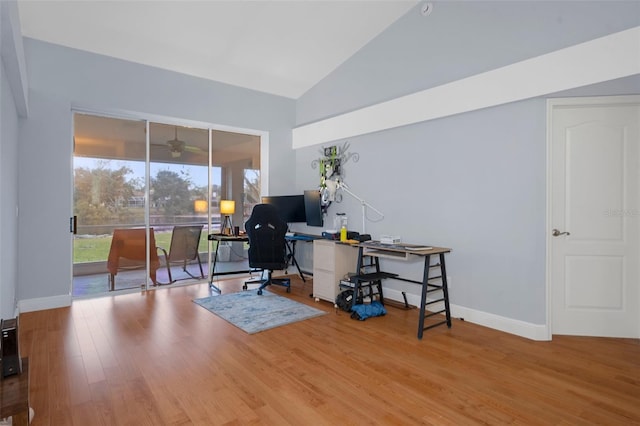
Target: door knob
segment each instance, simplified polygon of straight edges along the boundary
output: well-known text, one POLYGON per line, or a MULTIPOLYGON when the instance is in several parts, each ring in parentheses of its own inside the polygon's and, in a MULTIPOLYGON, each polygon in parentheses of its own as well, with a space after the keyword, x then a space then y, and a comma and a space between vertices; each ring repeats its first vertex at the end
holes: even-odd
POLYGON ((555 237, 562 235, 566 235, 569 236, 570 234, 570 232, 561 232, 557 229, 553 229, 552 231, 552 235, 555 237))

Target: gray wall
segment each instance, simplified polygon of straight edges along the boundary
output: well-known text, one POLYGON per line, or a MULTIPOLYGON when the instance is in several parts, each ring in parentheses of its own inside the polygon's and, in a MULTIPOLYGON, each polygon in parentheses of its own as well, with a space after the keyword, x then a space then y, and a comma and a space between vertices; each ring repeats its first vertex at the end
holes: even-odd
MULTIPOLYGON (((537 98, 348 139, 352 150, 360 154, 360 162, 346 164, 346 180, 352 191, 385 213, 384 221, 367 224, 367 232, 378 238, 382 234, 400 235, 403 241, 453 247, 448 260, 452 303, 464 308, 538 325, 546 323, 545 274, 546 203, 546 99, 537 98)), ((297 101, 297 125, 304 124, 442 84, 607 34, 640 25, 640 2, 541 2, 436 2, 432 15, 426 18, 420 15, 416 7, 297 101)), ((636 76, 564 93, 572 96, 640 93, 640 79, 636 76)), ((318 185, 318 172, 311 168, 311 161, 319 156, 317 146, 297 150, 297 184, 300 189, 310 189, 318 185)), ((361 228, 360 204, 345 194, 343 202, 329 207, 329 221, 335 212, 346 212, 355 231, 361 228)), ((391 264, 387 266, 416 278, 420 272, 417 264, 391 264)), ((416 298, 419 290, 416 286, 389 281, 388 288, 406 291, 416 298)))
POLYGON ((270 192, 287 190, 290 165, 296 160, 291 148, 291 131, 295 117, 295 104, 292 100, 89 53, 25 38, 25 50, 29 81, 30 116, 20 125, 19 170, 20 189, 19 258, 18 268, 19 272, 18 300, 69 296, 71 286, 71 236, 67 227, 72 210, 72 108, 77 106, 116 113, 121 112, 168 117, 266 131, 270 134, 269 160, 270 192))
POLYGON ((640 1, 454 1, 450 2, 434 2, 433 14, 424 18, 416 6, 300 98, 297 103, 297 126, 457 80, 592 39, 640 25, 640 1))
POLYGON ((1 196, 0 201, 0 318, 13 318, 16 313, 16 292, 18 272, 17 267, 17 236, 18 220, 17 216, 18 198, 18 127, 19 105, 26 107, 26 101, 23 94, 19 63, 24 60, 20 41, 15 39, 16 32, 13 24, 17 17, 17 5, 13 2, 1 2, 0 7, 0 43, 1 47, 0 80, 0 192, 1 196))
POLYGON ((0 70, 0 189, 2 196, 0 206, 0 318, 11 318, 15 316, 15 292, 17 280, 17 222, 16 209, 18 205, 17 191, 18 187, 17 180, 17 115, 10 87, 7 79, 3 60, 0 70))

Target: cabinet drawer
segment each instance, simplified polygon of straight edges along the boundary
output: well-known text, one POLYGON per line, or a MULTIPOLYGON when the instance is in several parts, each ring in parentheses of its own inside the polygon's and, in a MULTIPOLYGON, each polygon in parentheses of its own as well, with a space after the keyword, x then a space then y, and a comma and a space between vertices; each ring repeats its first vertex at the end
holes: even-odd
POLYGON ((313 283, 313 293, 314 297, 334 303, 339 289, 339 283, 334 273, 327 271, 320 271, 314 270, 313 283))
POLYGON ((328 241, 315 241, 313 248, 313 256, 314 272, 316 268, 322 270, 333 271, 335 267, 335 259, 336 255, 335 250, 335 243, 328 241))

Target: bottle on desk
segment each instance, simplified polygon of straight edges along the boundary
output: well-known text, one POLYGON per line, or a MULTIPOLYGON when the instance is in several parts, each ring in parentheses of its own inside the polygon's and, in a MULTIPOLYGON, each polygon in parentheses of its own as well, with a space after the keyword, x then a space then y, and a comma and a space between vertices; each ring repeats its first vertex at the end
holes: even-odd
POLYGON ((336 213, 336 215, 334 219, 334 229, 339 229, 340 231, 340 241, 343 242, 347 240, 347 217, 345 213, 336 213))
POLYGON ((341 242, 345 242, 347 239, 347 229, 345 225, 343 225, 340 230, 340 240, 341 242))

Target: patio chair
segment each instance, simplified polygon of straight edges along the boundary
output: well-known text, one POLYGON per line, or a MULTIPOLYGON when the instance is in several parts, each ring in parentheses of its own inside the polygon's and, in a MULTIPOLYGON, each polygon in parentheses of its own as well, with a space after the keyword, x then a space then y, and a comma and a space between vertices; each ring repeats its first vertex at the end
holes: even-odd
POLYGON ((171 284, 179 280, 173 278, 171 271, 171 264, 181 263, 183 271, 192 278, 197 279, 203 279, 205 278, 198 248, 203 225, 180 225, 173 228, 170 245, 168 251, 161 247, 157 247, 163 254, 168 275, 169 282, 159 284, 171 284), (188 263, 197 260, 200 271, 200 276, 193 275, 187 268, 188 263))
MULTIPOLYGON (((109 272, 109 291, 115 290, 115 277, 119 270, 134 269, 140 269, 144 267, 146 263, 146 249, 147 245, 146 236, 146 229, 142 228, 135 228, 131 229, 114 229, 107 264, 107 268, 109 272)), ((151 250, 150 255, 150 277, 154 285, 157 285, 156 276, 156 271, 160 265, 159 259, 155 250, 151 250)), ((154 228, 149 228, 150 243, 150 247, 155 247, 154 228)))

